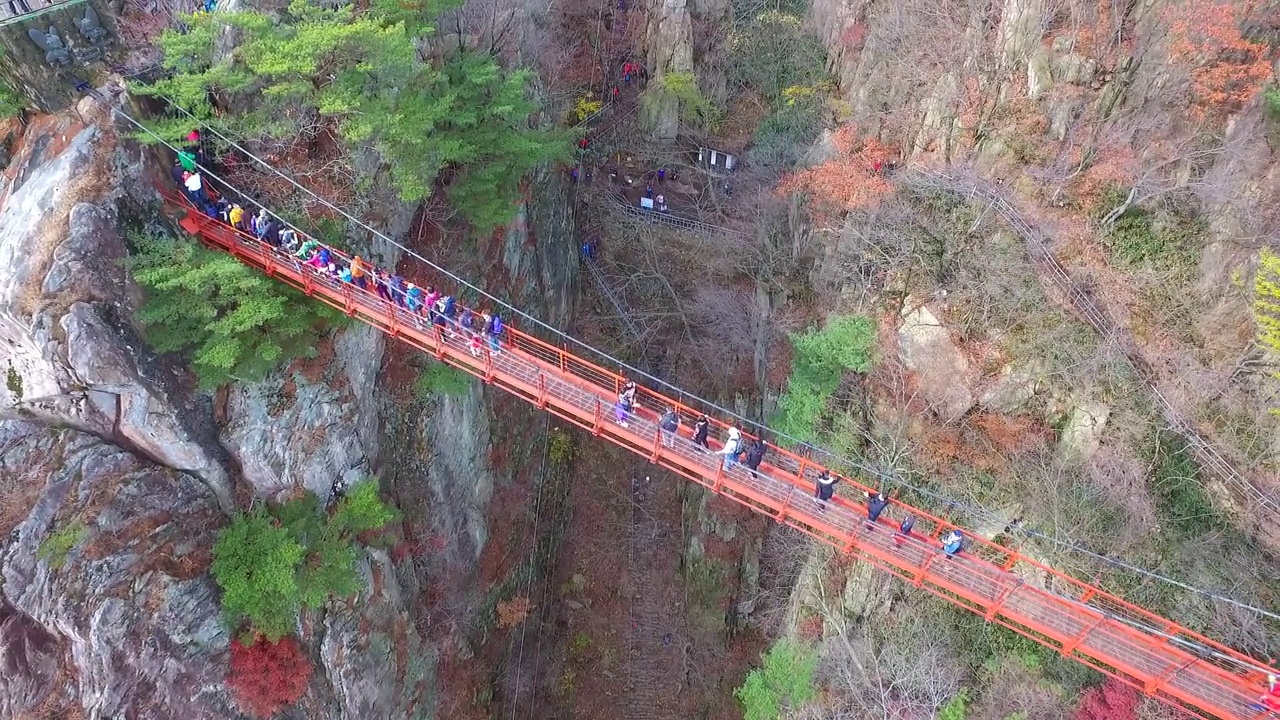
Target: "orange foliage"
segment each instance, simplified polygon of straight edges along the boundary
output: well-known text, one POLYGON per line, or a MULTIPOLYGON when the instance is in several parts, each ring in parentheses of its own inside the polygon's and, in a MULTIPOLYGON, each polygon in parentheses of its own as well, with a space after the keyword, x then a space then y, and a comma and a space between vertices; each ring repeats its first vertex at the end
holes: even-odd
POLYGON ((526 620, 531 609, 530 600, 526 597, 517 597, 510 600, 497 603, 498 625, 503 628, 509 628, 517 626, 526 620))
POLYGON ((1129 186, 1136 176, 1139 159, 1131 145, 1119 138, 1103 138, 1087 149, 1087 159, 1085 146, 1070 149, 1070 164, 1076 168, 1084 161, 1086 169, 1072 181, 1071 188, 1080 206, 1090 212, 1097 210, 1108 191, 1129 186))
POLYGON ((782 178, 778 190, 783 193, 799 192, 808 193, 828 209, 848 210, 872 206, 891 193, 893 188, 884 172, 894 154, 888 146, 872 138, 860 139, 857 129, 851 126, 844 126, 833 132, 831 141, 837 151, 835 157, 815 166, 782 178))
POLYGON ((1170 40, 1169 53, 1172 60, 1190 64, 1194 106, 1200 117, 1237 108, 1253 99, 1272 75, 1267 45, 1243 38, 1240 28, 1241 21, 1256 7, 1255 3, 1241 3, 1219 0, 1188 0, 1165 11, 1165 19, 1170 25, 1170 40))
POLYGON ((1014 455, 1044 447, 1051 438, 1050 430, 1031 417, 1023 415, 1011 417, 987 413, 978 413, 972 421, 1003 454, 1014 455))

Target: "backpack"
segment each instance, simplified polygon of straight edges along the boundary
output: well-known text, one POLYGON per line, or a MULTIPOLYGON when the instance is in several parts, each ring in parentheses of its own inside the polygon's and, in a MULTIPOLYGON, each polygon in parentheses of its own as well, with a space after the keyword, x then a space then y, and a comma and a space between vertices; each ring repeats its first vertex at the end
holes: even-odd
POLYGON ((443 304, 442 308, 443 314, 449 317, 453 316, 455 308, 455 301, 453 296, 447 296, 442 300, 443 304))
POLYGON ((504 328, 500 316, 495 314, 492 319, 493 323, 492 334, 496 336, 502 334, 504 328))
POLYGON ((674 412, 668 411, 661 417, 660 422, 662 429, 669 431, 673 431, 677 429, 679 424, 678 416, 674 412))

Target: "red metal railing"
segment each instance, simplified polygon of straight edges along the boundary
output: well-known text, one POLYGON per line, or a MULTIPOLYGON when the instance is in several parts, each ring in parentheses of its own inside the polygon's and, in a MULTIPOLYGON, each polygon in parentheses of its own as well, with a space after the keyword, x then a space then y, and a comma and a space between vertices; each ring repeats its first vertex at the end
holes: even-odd
MULTIPOLYGON (((722 495, 845 552, 850 553, 921 588, 1167 702, 1201 716, 1237 719, 1259 716, 1250 706, 1263 690, 1267 666, 1085 582, 967 532, 969 544, 957 558, 943 558, 937 538, 956 525, 919 509, 898 504, 917 518, 913 532, 904 538, 885 518, 870 524, 861 505, 837 496, 824 510, 810 495, 821 466, 785 450, 771 447, 768 461, 755 474, 740 465, 725 470, 720 457, 690 441, 692 421, 703 412, 645 388, 638 388, 636 409, 625 428, 613 421, 613 404, 626 378, 509 326, 501 350, 472 353, 464 330, 431 325, 428 319, 348 283, 330 277, 275 248, 193 210, 179 194, 167 196, 188 211, 180 225, 211 247, 230 253, 244 263, 410 345, 722 495), (682 418, 682 428, 670 446, 664 445, 656 418, 667 408, 675 408, 682 418)), ((712 418, 715 437, 726 434, 728 426, 712 418)), ((873 488, 850 478, 848 483, 865 493, 873 488)))

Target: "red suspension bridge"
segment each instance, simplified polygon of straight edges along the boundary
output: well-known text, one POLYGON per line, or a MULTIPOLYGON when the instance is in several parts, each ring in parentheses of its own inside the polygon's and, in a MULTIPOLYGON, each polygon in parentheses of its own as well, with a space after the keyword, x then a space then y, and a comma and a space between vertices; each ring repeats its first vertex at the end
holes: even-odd
MULTIPOLYGON (((912 585, 997 623, 1157 698, 1202 717, 1237 719, 1261 717, 1253 705, 1265 691, 1266 675, 1276 671, 1239 652, 1010 549, 967 533, 970 542, 957 558, 943 556, 938 538, 956 526, 921 509, 901 505, 917 518, 913 533, 904 537, 884 518, 871 524, 862 505, 838 497, 824 510, 811 498, 815 481, 823 466, 777 447, 756 474, 739 465, 725 470, 720 457, 692 443, 688 429, 703 411, 645 388, 638 389, 636 412, 626 428, 612 420, 613 403, 626 381, 623 376, 509 326, 500 351, 473 351, 464 332, 432 325, 427 318, 318 271, 297 258, 195 210, 180 194, 166 196, 186 212, 179 224, 209 247, 231 254, 245 264, 451 365, 730 499, 893 574, 912 585), (669 407, 677 409, 683 428, 670 446, 664 445, 656 418, 669 407)), ((716 434, 723 438, 729 426, 712 419, 716 434)), ((849 484, 863 492, 874 489, 851 478, 849 484)))

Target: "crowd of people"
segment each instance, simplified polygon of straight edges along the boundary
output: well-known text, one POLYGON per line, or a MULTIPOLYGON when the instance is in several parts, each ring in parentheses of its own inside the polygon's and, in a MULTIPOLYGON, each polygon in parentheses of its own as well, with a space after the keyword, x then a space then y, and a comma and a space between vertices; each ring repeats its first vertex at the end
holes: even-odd
MULTIPOLYGON (((315 239, 302 234, 262 207, 256 215, 246 211, 242 204, 207 187, 199 172, 199 134, 195 132, 187 139, 195 144, 175 160, 173 176, 194 206, 210 217, 261 241, 331 282, 343 283, 392 304, 436 327, 450 340, 460 336, 473 356, 480 357, 486 347, 491 354, 500 353, 504 324, 498 313, 477 312, 458 303, 454 296, 431 286, 422 288, 396 274, 376 268, 358 254, 349 259, 315 239)), ((770 448, 762 438, 746 439, 737 427, 729 427, 723 445, 713 453, 722 457, 725 472, 741 463, 755 479, 770 448)), ((637 384, 626 381, 612 408, 617 424, 626 429, 636 410, 637 384)), ((681 426, 681 417, 676 407, 666 407, 657 419, 664 446, 673 447, 681 426)), ((826 510, 840 479, 823 470, 815 480, 814 499, 820 510, 826 510)), ((880 491, 866 494, 866 510, 869 527, 874 527, 891 501, 880 491)), ((708 452, 712 452, 708 439, 711 422, 705 414, 696 418, 691 437, 692 444, 708 452)), ((940 541, 946 557, 955 557, 963 547, 963 535, 955 529, 940 541)), ((900 523, 895 538, 899 541, 911 536, 914 518, 908 514, 900 523)), ((594 244, 582 250, 590 258, 597 252, 594 244)))
POLYGON ((202 155, 198 130, 188 136, 188 147, 178 153, 171 174, 190 202, 205 215, 269 245, 284 257, 292 259, 299 269, 306 267, 315 274, 331 282, 341 283, 395 305, 419 319, 423 324, 438 327, 447 339, 462 338, 473 356, 479 357, 487 346, 491 354, 500 354, 505 326, 500 315, 495 312, 473 310, 460 304, 453 295, 430 286, 422 288, 396 274, 379 269, 357 254, 350 258, 303 234, 263 208, 256 214, 248 213, 241 203, 209 187, 199 171, 202 155))

